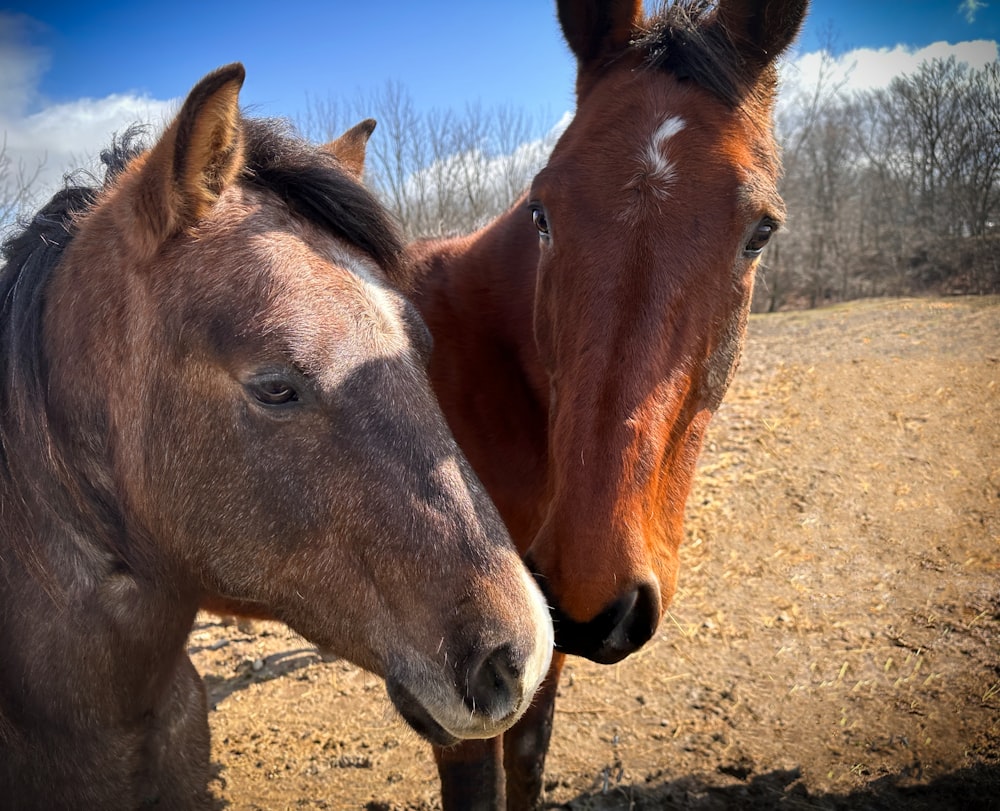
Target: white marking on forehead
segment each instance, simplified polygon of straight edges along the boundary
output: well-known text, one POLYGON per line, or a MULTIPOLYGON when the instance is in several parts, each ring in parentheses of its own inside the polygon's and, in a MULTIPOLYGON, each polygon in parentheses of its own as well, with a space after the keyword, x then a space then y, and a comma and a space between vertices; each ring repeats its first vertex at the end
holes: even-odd
POLYGON ((658 202, 666 200, 677 175, 676 165, 669 159, 667 147, 670 140, 685 128, 685 122, 680 116, 668 116, 659 123, 643 147, 639 150, 635 157, 637 168, 624 187, 630 194, 631 204, 623 208, 617 215, 617 219, 629 227, 639 227, 648 215, 658 212, 658 202))
POLYGON ((384 280, 375 261, 359 250, 325 233, 304 245, 296 235, 273 235, 257 237, 265 261, 293 277, 277 308, 269 316, 266 331, 277 335, 291 359, 324 385, 335 386, 347 375, 376 359, 405 358, 409 353, 410 341, 404 320, 402 300, 384 280))
POLYGON ((370 329, 365 337, 371 341, 374 357, 392 357, 404 354, 409 344, 409 339, 402 321, 398 298, 391 293, 380 278, 373 260, 356 252, 338 246, 331 251, 331 258, 335 264, 351 273, 357 279, 359 291, 371 309, 362 315, 370 329))
POLYGON ((652 134, 639 159, 643 167, 644 180, 651 185, 655 194, 660 197, 665 197, 669 186, 675 178, 676 170, 674 164, 667 158, 666 149, 668 141, 685 127, 685 122, 678 116, 670 116, 663 121, 652 134))

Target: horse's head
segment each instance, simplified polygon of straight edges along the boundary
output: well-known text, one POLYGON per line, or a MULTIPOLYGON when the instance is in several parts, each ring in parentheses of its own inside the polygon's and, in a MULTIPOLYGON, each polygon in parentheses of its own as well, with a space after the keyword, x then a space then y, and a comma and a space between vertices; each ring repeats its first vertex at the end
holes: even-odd
POLYGON ((677 2, 646 19, 641 0, 560 0, 558 19, 578 61, 577 108, 574 118, 530 188, 528 204, 538 235, 538 275, 535 304, 535 340, 549 380, 549 502, 542 526, 526 555, 554 609, 558 646, 604 663, 618 660, 650 639, 675 589, 684 510, 705 428, 735 372, 748 315, 754 272, 762 249, 782 221, 783 206, 776 190, 780 163, 772 131, 772 107, 776 82, 775 60, 794 39, 805 12, 806 0, 734 0, 677 2))
POLYGON ((66 458, 80 471, 75 487, 114 543, 102 552, 98 590, 105 609, 124 623, 149 589, 168 581, 180 599, 231 601, 285 621, 311 640, 385 677, 390 694, 406 719, 435 742, 496 735, 522 713, 548 666, 552 630, 541 595, 523 567, 497 514, 454 442, 427 382, 429 338, 419 315, 396 289, 407 282, 404 253, 392 222, 357 179, 373 122, 365 122, 325 149, 313 148, 266 122, 243 119, 237 105, 244 69, 235 64, 208 76, 193 89, 174 122, 150 150, 130 160, 84 216, 47 293, 46 348, 50 421, 66 458))

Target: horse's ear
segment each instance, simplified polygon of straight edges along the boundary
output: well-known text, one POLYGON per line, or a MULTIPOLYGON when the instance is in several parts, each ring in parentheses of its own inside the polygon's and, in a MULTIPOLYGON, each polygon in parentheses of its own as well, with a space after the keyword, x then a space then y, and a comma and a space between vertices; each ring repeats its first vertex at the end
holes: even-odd
POLYGON ((370 118, 362 121, 348 130, 335 140, 323 145, 320 149, 332 155, 352 174, 360 180, 363 175, 367 143, 376 126, 376 120, 370 118))
POLYGON ((204 217, 227 186, 233 182, 244 166, 243 143, 238 102, 238 96, 245 77, 242 64, 234 63, 208 74, 192 89, 173 122, 143 159, 137 173, 125 190, 124 209, 132 221, 126 232, 135 249, 146 258, 155 253, 166 239, 204 217))
POLYGON ((566 41, 576 56, 581 72, 596 61, 615 54, 627 47, 634 34, 635 28, 643 18, 643 0, 557 0, 558 16, 566 41))
POLYGON ((715 24, 720 25, 728 38, 732 41, 746 61, 758 70, 762 70, 774 61, 795 40, 807 12, 808 0, 720 0, 717 10, 715 24))

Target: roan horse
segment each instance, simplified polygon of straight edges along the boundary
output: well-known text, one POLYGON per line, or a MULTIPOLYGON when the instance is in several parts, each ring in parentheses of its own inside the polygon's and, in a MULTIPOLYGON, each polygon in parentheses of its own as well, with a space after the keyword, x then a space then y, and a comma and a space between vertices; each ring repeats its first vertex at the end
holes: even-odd
POLYGON ((523 712, 548 667, 553 637, 545 605, 493 507, 459 451, 430 390, 425 368, 430 342, 417 313, 394 288, 407 282, 405 254, 391 222, 357 179, 370 126, 360 125, 325 150, 307 146, 271 122, 242 118, 237 105, 244 70, 238 63, 211 73, 194 88, 173 123, 150 151, 120 148, 105 156, 110 176, 101 191, 76 187, 62 190, 6 248, 0 290, 0 799, 3 808, 188 808, 208 806, 209 738, 204 688, 184 649, 199 604, 232 601, 281 619, 315 642, 383 676, 400 714, 429 739, 439 744, 499 734, 523 712))
POLYGON ((434 337, 431 380, 456 438, 485 485, 548 599, 555 623, 557 651, 547 679, 526 716, 500 739, 436 749, 445 809, 500 808, 529 809, 539 797, 559 675, 566 653, 612 664, 650 640, 675 590, 684 510, 704 432, 738 364, 758 257, 783 218, 783 205, 775 189, 780 169, 771 120, 776 84, 775 60, 792 42, 805 15, 807 0, 681 0, 645 17, 641 0, 559 0, 557 16, 578 63, 576 115, 524 197, 488 227, 470 236, 411 245, 419 278, 414 298, 434 337))

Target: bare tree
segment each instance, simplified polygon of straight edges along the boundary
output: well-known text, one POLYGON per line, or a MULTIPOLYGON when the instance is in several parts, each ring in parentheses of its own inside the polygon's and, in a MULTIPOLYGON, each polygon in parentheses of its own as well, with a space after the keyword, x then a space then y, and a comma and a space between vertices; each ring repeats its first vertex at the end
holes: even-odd
MULTIPOLYGON (((845 76, 838 71, 832 45, 825 50, 815 85, 784 95, 775 125, 784 148, 785 173, 780 187, 789 209, 788 226, 769 251, 757 285, 754 308, 772 310, 794 306, 814 306, 860 296, 911 294, 923 290, 984 292, 1000 289, 1000 126, 1000 64, 974 70, 954 59, 929 62, 881 90, 848 95, 845 76)), ((402 84, 390 83, 377 92, 350 102, 312 100, 299 128, 314 139, 330 140, 364 117, 375 117, 379 124, 368 147, 367 182, 396 215, 408 239, 472 231, 509 207, 544 163, 556 139, 537 134, 541 124, 513 107, 419 111, 402 84)))
POLYGON ((984 243, 996 218, 1000 188, 1000 128, 998 66, 994 64, 976 72, 953 58, 926 62, 912 75, 896 78, 886 90, 877 92, 862 100, 868 114, 866 128, 858 142, 870 171, 870 215, 881 227, 879 237, 889 251, 887 265, 893 269, 892 293, 902 293, 936 285, 979 292, 996 285, 995 273, 983 276, 984 262, 995 268, 988 258, 993 252, 984 243), (979 243, 967 241, 971 237, 979 237, 979 243))
POLYGON ((848 96, 833 78, 832 62, 823 61, 816 86, 787 97, 777 124, 785 149, 786 172, 781 187, 790 212, 788 228, 771 251, 755 306, 771 310, 786 306, 809 305, 867 295, 904 295, 924 290, 980 292, 1000 290, 1000 273, 996 259, 1000 197, 1000 67, 995 63, 977 71, 952 59, 928 61, 912 74, 897 78, 885 89, 848 96))
POLYGON ((389 83, 378 92, 346 104, 335 100, 321 101, 310 98, 306 114, 297 123, 306 136, 319 140, 330 140, 360 118, 373 117, 379 122, 368 148, 366 180, 399 220, 407 237, 435 236, 471 231, 507 208, 543 164, 553 143, 544 137, 534 135, 540 124, 513 106, 488 110, 477 104, 467 106, 462 115, 448 109, 417 112, 411 97, 399 83, 389 83))
POLYGON ((793 297, 807 295, 812 305, 822 299, 836 267, 839 226, 837 216, 842 204, 841 197, 849 182, 847 137, 843 131, 845 77, 836 75, 832 29, 824 34, 829 45, 822 50, 818 75, 814 84, 782 97, 776 120, 777 136, 783 147, 784 173, 780 188, 790 211, 788 228, 769 253, 759 280, 756 308, 772 311, 785 305, 793 297))
POLYGON ((7 134, 4 132, 0 149, 0 232, 6 232, 15 222, 31 199, 32 188, 36 183, 45 164, 45 158, 40 159, 34 169, 28 170, 22 161, 13 162, 7 151, 7 134))
POLYGON ((949 194, 949 201, 960 215, 959 228, 973 236, 985 236, 989 228, 989 223, 1000 207, 1000 102, 1000 64, 993 63, 978 71, 969 72, 966 77, 966 88, 958 97, 960 124, 954 128, 944 150, 944 175, 949 194))

